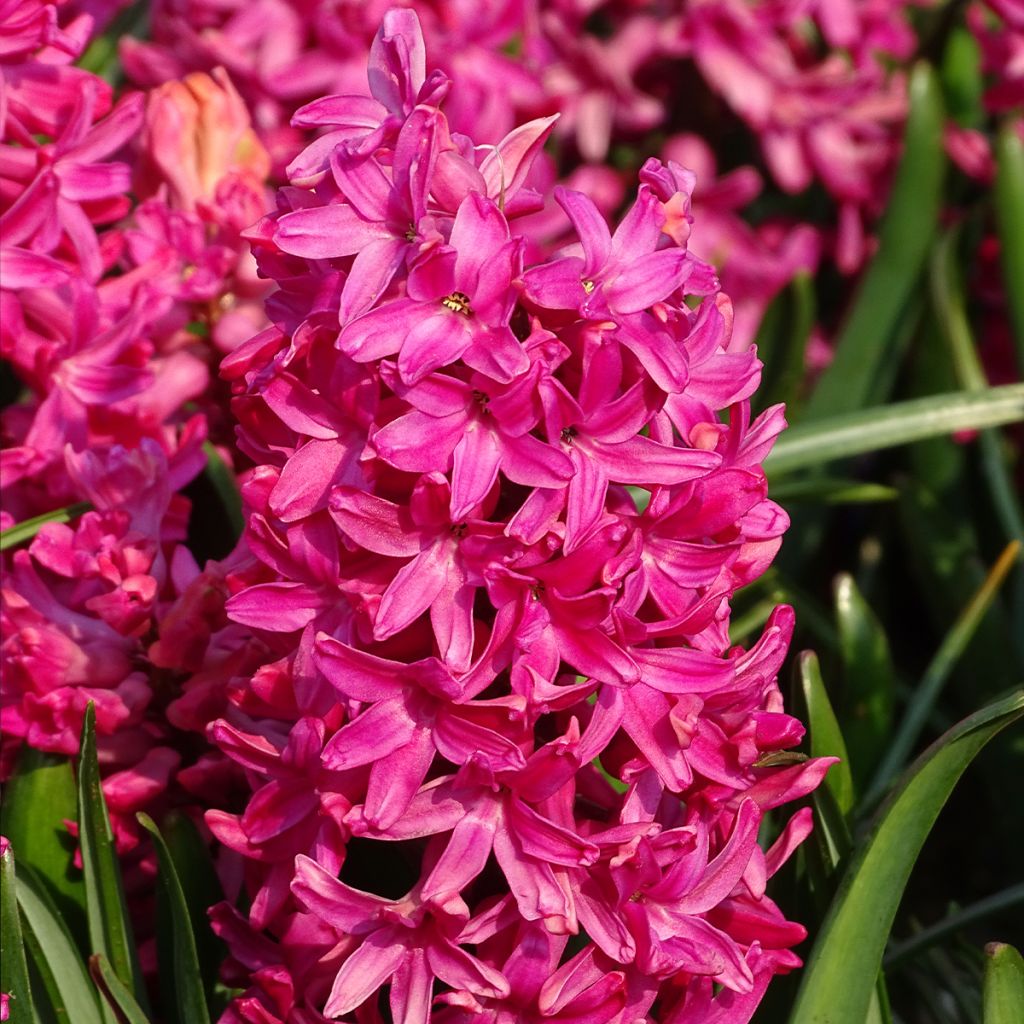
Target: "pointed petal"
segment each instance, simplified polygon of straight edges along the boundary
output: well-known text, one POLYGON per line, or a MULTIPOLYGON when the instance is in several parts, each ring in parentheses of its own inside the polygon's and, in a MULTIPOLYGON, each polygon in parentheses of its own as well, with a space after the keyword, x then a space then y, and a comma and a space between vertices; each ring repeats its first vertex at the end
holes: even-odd
POLYGON ((452 833, 447 845, 424 884, 421 896, 423 900, 433 900, 442 904, 450 897, 461 893, 483 870, 492 849, 494 832, 498 819, 498 803, 494 800, 481 801, 481 808, 458 823, 452 833))
POLYGON ((301 905, 331 926, 347 933, 364 934, 373 929, 380 912, 390 906, 390 902, 380 897, 354 889, 343 883, 306 855, 300 853, 294 860, 294 879, 291 884, 291 890, 301 905))
POLYGON ((415 528, 408 509, 371 494, 361 488, 340 487, 332 493, 329 505, 331 517, 344 533, 366 550, 393 557, 414 557, 420 553, 422 542, 421 532, 415 528))
POLYGON ((430 728, 418 725, 408 743, 384 758, 376 762, 372 768, 363 812, 367 821, 374 829, 387 830, 402 817, 427 774, 434 757, 434 746, 430 728))
POLYGON ((612 240, 606 221, 591 199, 583 193, 559 186, 554 189, 555 199, 570 218, 586 254, 583 271, 583 277, 592 277, 598 273, 608 261, 612 245, 612 240))
POLYGON ((407 949, 397 928, 383 928, 368 936, 355 952, 348 957, 336 977, 324 1010, 326 1016, 335 1018, 351 1011, 369 999, 395 972, 408 954, 407 949))
POLYGON ((376 762, 394 752, 411 741, 418 725, 410 716, 402 697, 397 697, 374 704, 337 732, 324 747, 322 757, 324 766, 333 770, 344 770, 376 762))
POLYGON ((399 571, 382 596, 374 622, 374 639, 384 640, 405 628, 427 610, 445 585, 454 553, 454 542, 449 538, 442 537, 423 550, 399 571))
POLYGON ((350 204, 341 203, 294 211, 281 217, 273 236, 275 242, 285 253, 310 259, 327 259, 355 254, 375 241, 391 238, 391 233, 385 225, 364 220, 350 204))
POLYGON ((452 483, 451 509, 452 521, 457 523, 469 516, 474 508, 485 498, 497 478, 501 457, 501 449, 493 432, 478 421, 473 419, 468 425, 463 437, 454 449, 454 467, 452 483))
POLYGON ((681 285, 686 276, 688 255, 683 249, 668 249, 646 255, 626 266, 603 284, 603 292, 609 306, 617 313, 628 314, 641 312, 656 302, 664 300, 681 285))
POLYGON ((348 698, 368 702, 382 701, 399 696, 404 690, 402 672, 408 667, 403 663, 388 661, 343 643, 325 633, 318 633, 314 653, 314 662, 325 677, 338 691, 348 698))
POLYGON ((510 994, 509 985, 502 974, 448 940, 440 938, 426 947, 427 958, 431 968, 439 979, 454 988, 469 991, 482 998, 503 999, 510 994))

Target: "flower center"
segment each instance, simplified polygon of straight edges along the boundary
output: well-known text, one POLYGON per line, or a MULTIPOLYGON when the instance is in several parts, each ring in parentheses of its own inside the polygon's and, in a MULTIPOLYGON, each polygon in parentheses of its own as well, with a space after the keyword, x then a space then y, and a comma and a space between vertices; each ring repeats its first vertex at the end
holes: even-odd
POLYGON ((471 313, 470 299, 467 295, 459 291, 454 291, 441 300, 443 306, 454 312, 460 313, 467 316, 471 313))
POLYGON ((594 290, 595 286, 595 282, 591 279, 584 279, 581 283, 584 291, 587 295, 591 294, 594 290))
POLYGON ((573 426, 562 428, 560 436, 562 442, 570 446, 572 445, 574 440, 578 435, 577 431, 573 426))

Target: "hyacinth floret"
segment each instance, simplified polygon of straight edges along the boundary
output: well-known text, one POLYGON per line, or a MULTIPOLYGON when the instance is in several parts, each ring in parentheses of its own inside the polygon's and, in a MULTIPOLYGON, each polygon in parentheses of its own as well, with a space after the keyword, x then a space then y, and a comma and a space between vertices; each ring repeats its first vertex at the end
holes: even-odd
POLYGON ((769 498, 761 462, 785 424, 781 407, 750 414, 760 368, 753 347, 731 341, 732 307, 710 267, 687 250, 692 176, 676 164, 646 163, 636 197, 614 232, 588 196, 563 187, 553 194, 573 240, 541 263, 516 222, 547 202, 530 184, 552 117, 525 124, 494 145, 478 145, 449 127, 442 104, 459 86, 427 68, 416 14, 387 12, 370 54, 370 97, 333 95, 307 105, 298 118, 326 131, 291 163, 292 184, 278 191, 275 210, 248 232, 263 275, 276 281, 268 328, 226 358, 242 448, 257 464, 244 481, 246 543, 258 562, 233 584, 227 615, 260 634, 270 656, 254 674, 231 681, 225 713, 208 734, 252 792, 244 811, 208 811, 209 828, 243 863, 248 915, 220 906, 212 916, 249 988, 227 1011, 224 1021, 379 1020, 378 1001, 386 998, 395 1022, 748 1021, 772 975, 800 965, 791 949, 805 934, 765 894, 766 883, 810 830, 809 812, 795 813, 766 852, 757 842, 767 812, 812 791, 832 760, 773 756, 799 743, 803 727, 784 712, 776 679, 793 627, 792 611, 780 606, 750 650, 729 644, 729 597, 770 565, 789 520, 769 498), (399 858, 408 884, 366 869, 399 858))

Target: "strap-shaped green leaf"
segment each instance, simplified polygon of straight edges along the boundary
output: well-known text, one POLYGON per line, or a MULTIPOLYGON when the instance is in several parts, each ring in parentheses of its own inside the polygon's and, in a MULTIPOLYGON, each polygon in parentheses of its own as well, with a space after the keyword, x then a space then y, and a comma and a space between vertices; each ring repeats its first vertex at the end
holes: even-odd
POLYGON ((955 785, 974 757, 997 732, 1024 714, 1024 689, 979 711, 950 730, 911 766, 898 789, 879 811, 872 830, 854 852, 807 963, 790 1020, 792 1024, 864 1024, 875 989, 885 944, 910 872, 929 831, 955 785))
POLYGON ((1014 947, 1003 943, 991 943, 986 948, 986 966, 983 991, 983 1004, 984 1024, 1019 1024, 1024 1018, 1024 960, 1014 947))
POLYGON ((106 958, 101 954, 94 954, 89 961, 90 972, 110 1009, 115 1013, 118 1024, 150 1024, 148 1017, 131 992, 121 981, 106 958))
POLYGON ((895 671, 885 630, 857 587, 853 577, 843 573, 835 581, 835 608, 844 672, 844 684, 840 715, 844 725, 844 737, 852 759, 850 767, 858 789, 862 790, 882 752, 891 728, 896 686, 895 671))
POLYGON ((40 879, 24 866, 20 866, 18 876, 18 899, 24 923, 24 937, 31 956, 36 974, 41 983, 41 990, 34 994, 39 1007, 47 1006, 56 1020, 85 1024, 102 1024, 103 1019, 95 989, 86 971, 82 955, 40 879))
POLYGON ((122 983, 135 992, 139 1002, 145 1003, 144 985, 136 954, 110 822, 101 786, 96 749, 94 705, 90 701, 84 717, 78 772, 79 812, 79 837, 83 866, 90 945, 93 952, 103 954, 122 983))
POLYGON ((839 459, 970 429, 981 429, 1024 421, 1024 383, 998 386, 974 393, 961 392, 929 396, 795 426, 784 433, 764 463, 770 475, 823 464, 839 459))
POLYGON ((171 854, 189 913, 208 1006, 216 989, 220 966, 227 954, 227 945, 213 932, 207 912, 210 907, 224 899, 224 893, 208 848, 192 821, 181 812, 171 812, 162 821, 161 832, 171 854))
POLYGON ((159 868, 158 881, 158 947, 160 955, 160 981, 163 1009, 169 1020, 182 1024, 209 1024, 209 1018, 189 912, 173 858, 158 828, 149 816, 141 813, 136 818, 150 834, 157 852, 159 868))
POLYGON ((5 788, 0 816, 0 833, 7 837, 17 852, 19 867, 29 866, 55 903, 60 915, 84 953, 86 940, 85 915, 85 896, 81 870, 74 865, 75 841, 63 822, 77 820, 77 789, 71 762, 67 757, 35 750, 26 744, 19 753, 14 773, 5 788))
POLYGON ((1015 338, 1019 371, 1024 376, 1024 258, 1024 143, 1017 131, 1012 118, 1007 118, 997 136, 995 150, 997 170, 994 190, 997 228, 1000 242, 1000 253, 1005 293, 1015 338))
POLYGON ((93 506, 88 502, 79 502, 20 522, 0 532, 0 551, 4 551, 32 540, 42 527, 50 523, 67 523, 90 510, 93 506))
POLYGON ((844 815, 849 813, 854 804, 854 791, 849 758, 844 738, 824 684, 817 655, 811 651, 803 651, 799 657, 799 676, 810 736, 810 752, 813 757, 833 756, 841 758, 839 762, 830 768, 825 780, 825 785, 831 792, 839 809, 844 815))
POLYGON ((31 992, 17 900, 17 884, 14 861, 14 851, 10 844, 4 843, 0 855, 0 991, 9 994, 13 1019, 28 1024, 36 1019, 31 992))

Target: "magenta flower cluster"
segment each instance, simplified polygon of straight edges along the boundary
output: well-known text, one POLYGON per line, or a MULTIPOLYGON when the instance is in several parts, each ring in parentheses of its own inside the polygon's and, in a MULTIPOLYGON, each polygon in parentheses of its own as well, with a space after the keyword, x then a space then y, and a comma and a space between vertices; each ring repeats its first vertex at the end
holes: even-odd
MULTIPOLYGON (((765 814, 814 790, 829 765, 791 752, 803 730, 784 710, 776 679, 793 626, 781 607, 749 650, 730 646, 730 598, 770 565, 789 521, 769 498, 761 464, 785 422, 780 406, 752 414, 761 369, 752 342, 769 301, 824 253, 849 270, 866 254, 907 106, 898 62, 911 48, 905 0, 422 1, 389 11, 390 0, 156 0, 148 40, 122 39, 120 61, 138 93, 83 69, 85 50, 123 0, 0 0, 0 355, 20 391, 0 412, 0 530, 68 508, 3 556, 0 779, 26 750, 74 756, 87 703, 95 704, 100 771, 149 969, 146 892, 155 866, 134 815, 179 806, 207 828, 229 900, 211 914, 231 953, 223 977, 245 992, 224 1013, 225 1024, 315 1024, 327 1018, 418 1023, 738 1024, 750 1018, 772 975, 794 968, 803 931, 765 896, 766 882, 810 831, 810 813, 765 814), (214 457, 243 484, 245 535, 225 560, 198 565, 187 489, 214 457), (713 130, 731 121, 784 192, 820 183, 835 202, 830 222, 742 218, 763 184, 751 165, 717 171, 713 130), (685 72, 698 86, 691 91, 666 92, 685 72)), ((980 48, 987 111, 1012 116, 1024 98, 1023 0, 974 0, 965 19, 980 48)), ((977 129, 950 125, 946 147, 968 175, 992 177, 990 143, 977 129)))
POLYGON ((688 251, 690 176, 675 164, 645 163, 635 201, 613 233, 585 194, 555 190, 574 242, 536 263, 515 224, 542 203, 526 183, 553 119, 533 120, 489 146, 453 132, 441 108, 453 83, 427 66, 416 15, 391 10, 371 46, 368 97, 331 95, 300 110, 296 120, 327 131, 296 159, 275 211, 250 232, 261 270, 279 286, 266 305, 273 324, 226 358, 243 451, 257 464, 244 483, 248 548, 258 561, 226 605, 230 619, 261 634, 272 654, 254 674, 230 683, 226 711, 209 736, 244 773, 251 793, 243 812, 207 811, 213 835, 241 859, 250 908, 246 918, 224 905, 213 916, 248 987, 226 1021, 378 1020, 377 999, 385 991, 395 1022, 748 1021, 771 976, 800 964, 790 948, 805 935, 765 894, 765 883, 810 830, 809 810, 797 812, 766 852, 757 842, 765 812, 812 791, 831 761, 778 758, 804 731, 783 709, 776 678, 792 628, 792 611, 780 607, 750 650, 729 646, 729 597, 768 566, 789 521, 768 497, 761 462, 784 423, 780 407, 752 418, 749 402, 761 370, 752 347, 731 342, 732 309, 711 268, 688 251), (410 881, 404 893, 362 885, 367 865, 400 860, 410 881))
POLYGON ((193 598, 175 608, 201 573, 185 543, 190 503, 179 493, 205 466, 204 442, 221 421, 213 385, 220 355, 264 325, 261 296, 266 289, 240 233, 267 209, 266 156, 251 130, 245 107, 224 74, 195 74, 186 81, 116 98, 109 83, 75 65, 93 30, 90 16, 41 0, 0 4, 0 236, 0 353, 21 380, 22 393, 1 415, 2 529, 65 506, 90 505, 86 514, 45 525, 25 548, 5 555, 0 623, 4 666, 0 722, 3 734, 3 778, 21 747, 71 756, 77 751, 86 704, 94 702, 106 793, 122 852, 138 844, 137 809, 156 809, 182 759, 166 715, 168 672, 199 668, 203 638, 223 623, 222 608, 204 621, 193 598), (142 142, 137 156, 127 149, 137 137, 142 142))

